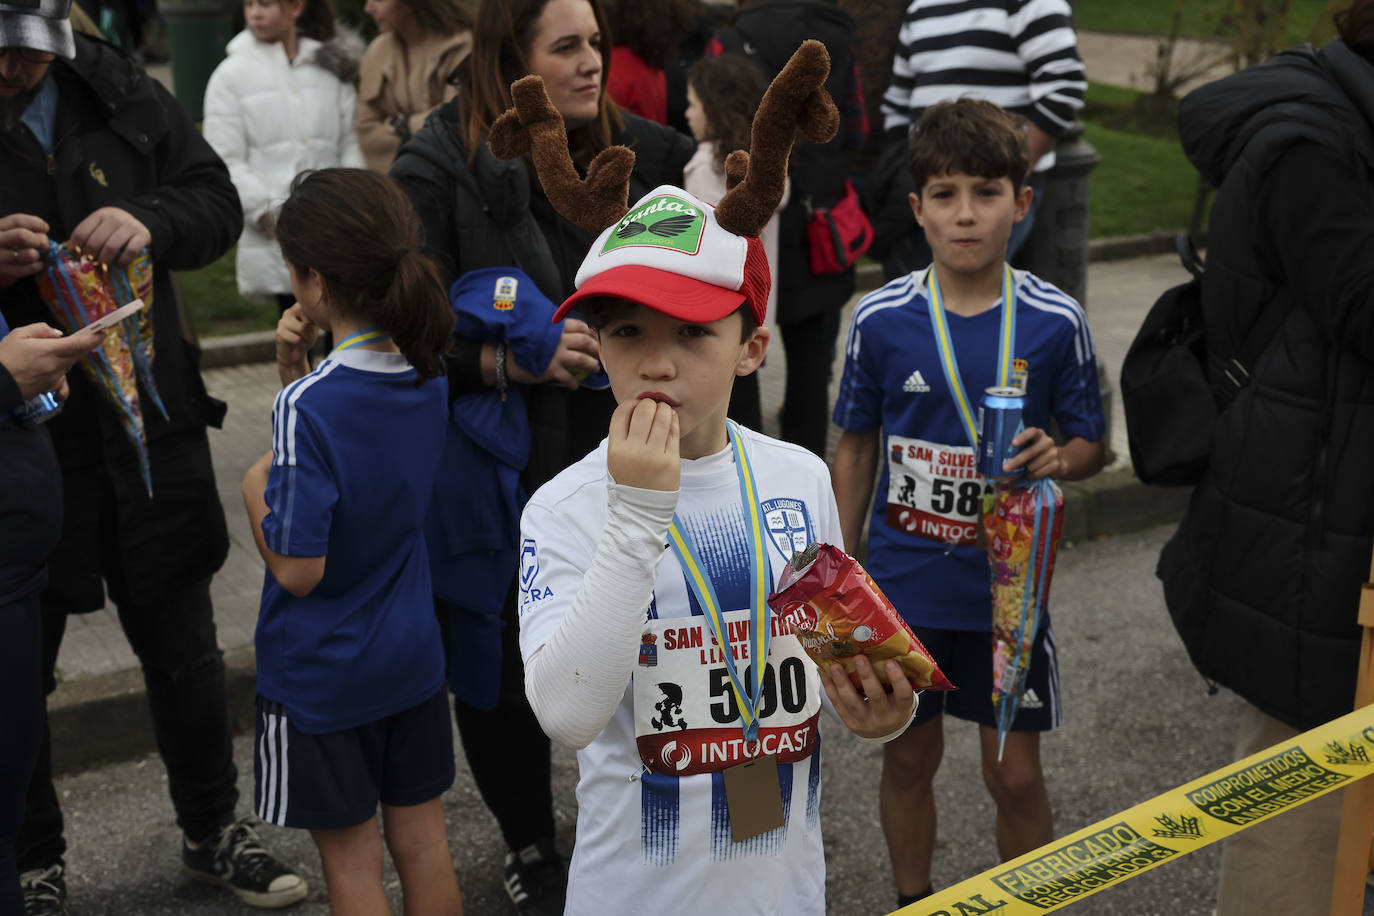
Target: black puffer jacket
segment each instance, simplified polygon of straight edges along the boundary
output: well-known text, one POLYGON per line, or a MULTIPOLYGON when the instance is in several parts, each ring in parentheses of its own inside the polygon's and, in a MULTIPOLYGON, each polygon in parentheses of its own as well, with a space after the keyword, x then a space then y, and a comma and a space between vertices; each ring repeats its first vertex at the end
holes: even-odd
MULTIPOLYGON (((406 190, 426 230, 427 245, 452 280, 475 268, 514 266, 522 270, 556 304, 575 291, 575 275, 596 236, 562 219, 542 195, 533 192, 524 160, 498 160, 484 142, 472 166, 468 165, 462 117, 456 100, 435 111, 415 137, 404 145, 389 174, 406 190)), ((594 448, 606 434, 615 403, 610 392, 542 385, 533 387, 526 397, 535 447, 521 480, 530 492, 594 448)), ((625 129, 612 139, 637 153, 628 197, 631 203, 661 184, 682 185, 682 169, 694 150, 690 139, 669 129, 622 111, 625 129)), ((478 347, 460 348, 459 358, 471 364, 478 358, 478 347)), ((456 367, 467 379, 475 375, 475 365, 456 367)))
MULTIPOLYGON (((205 426, 220 424, 226 406, 207 395, 199 373, 199 349, 184 335, 170 271, 201 268, 227 252, 242 231, 239 199, 225 166, 170 94, 131 60, 110 45, 77 34, 75 60, 56 60, 48 76, 58 85, 54 152, 49 157, 25 125, 0 133, 0 205, 4 212, 33 213, 49 223, 51 239, 64 242, 81 220, 99 207, 114 206, 128 211, 148 228, 153 266, 154 376, 169 419, 145 406, 144 414, 155 497, 149 501, 133 452, 115 413, 80 369, 68 373, 71 394, 61 414, 46 424, 63 471, 66 509, 63 539, 51 559, 52 578, 45 600, 76 612, 103 606, 102 572, 118 569, 133 603, 145 604, 178 587, 211 575, 227 556, 228 536, 206 444, 205 426), (108 505, 97 495, 108 485, 108 505)), ((52 319, 31 278, 0 291, 0 305, 11 327, 52 319)))
POLYGON ((1319 51, 1303 47, 1193 92, 1180 107, 1181 135, 1187 156, 1219 190, 1212 212, 1203 302, 1211 375, 1219 391, 1224 362, 1239 351, 1246 331, 1266 308, 1281 310, 1279 331, 1250 368, 1250 381, 1223 410, 1214 433, 1209 471, 1158 565, 1171 615, 1194 662, 1205 676, 1230 688, 1267 713, 1303 730, 1351 710, 1360 640, 1356 622, 1360 586, 1368 574, 1374 525, 1374 164, 1374 66, 1337 40, 1319 51))
MULTIPOLYGON (((798 136, 788 164, 793 190, 779 217, 777 296, 778 324, 790 324, 843 305, 854 292, 854 270, 821 276, 811 272, 805 226, 808 206, 831 207, 842 197, 847 172, 843 129, 829 143, 816 144, 798 136)), ((837 102, 846 97, 852 66, 853 21, 845 11, 820 0, 761 0, 741 10, 716 38, 724 52, 741 53, 758 61, 770 79, 777 75, 805 39, 817 39, 825 45, 831 61, 825 88, 837 102)))

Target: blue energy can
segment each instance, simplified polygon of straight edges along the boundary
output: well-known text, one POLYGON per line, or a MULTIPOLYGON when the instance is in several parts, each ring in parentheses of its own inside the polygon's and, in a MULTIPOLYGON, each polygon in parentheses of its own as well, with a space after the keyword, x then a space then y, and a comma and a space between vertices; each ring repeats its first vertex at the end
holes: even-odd
POLYGON ((60 413, 62 409, 61 403, 53 393, 45 392, 31 397, 12 411, 12 416, 16 422, 23 426, 33 426, 43 423, 60 413))
POLYGON ((979 409, 979 451, 977 465, 979 473, 986 477, 1001 478, 1016 476, 1003 470, 1003 462, 1016 454, 1017 449, 1012 446, 1012 440, 1022 428, 1022 415, 1025 404, 1025 395, 1021 389, 1012 387, 994 387, 986 389, 979 409))

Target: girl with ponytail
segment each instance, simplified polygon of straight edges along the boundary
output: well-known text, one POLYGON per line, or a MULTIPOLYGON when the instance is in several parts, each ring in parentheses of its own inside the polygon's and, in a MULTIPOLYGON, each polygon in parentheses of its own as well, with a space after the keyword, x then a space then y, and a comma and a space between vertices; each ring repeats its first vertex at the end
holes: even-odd
POLYGON ((382 882, 382 836, 375 821, 378 803, 383 808, 386 845, 395 860, 407 912, 461 914, 462 906, 446 836, 440 797, 455 777, 440 635, 434 613, 423 527, 444 441, 448 404, 443 358, 455 321, 436 267, 421 251, 421 231, 407 198, 389 179, 363 169, 328 169, 299 174, 276 222, 276 233, 297 300, 277 327, 277 358, 284 386, 273 407, 273 449, 249 469, 242 484, 253 535, 267 568, 255 641, 258 663, 255 775, 257 815, 270 823, 309 830, 319 850, 331 902, 347 901, 351 912, 390 912, 382 882), (305 353, 322 330, 337 342, 312 372, 305 353))

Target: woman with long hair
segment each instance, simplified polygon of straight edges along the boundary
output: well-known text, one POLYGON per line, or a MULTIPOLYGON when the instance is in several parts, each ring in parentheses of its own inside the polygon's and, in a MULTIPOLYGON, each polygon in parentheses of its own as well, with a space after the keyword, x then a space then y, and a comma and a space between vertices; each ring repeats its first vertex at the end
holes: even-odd
MULTIPOLYGON (((528 160, 500 160, 485 142, 492 123, 511 105, 510 83, 529 74, 539 75, 565 123, 573 159, 583 170, 595 154, 613 144, 629 145, 637 155, 630 191, 633 200, 661 184, 680 184, 693 144, 676 132, 619 110, 604 89, 611 58, 608 31, 599 0, 482 0, 476 13, 471 53, 458 72, 458 96, 431 117, 401 152, 390 173, 409 194, 427 231, 427 245, 453 281, 489 267, 517 276, 516 312, 527 287, 557 303, 575 291, 575 275, 594 236, 559 216, 544 196, 528 160)), ((463 545, 430 547, 440 618, 451 624, 450 683, 456 689, 455 718, 474 777, 507 842, 506 888, 522 913, 562 913, 567 874, 555 850, 548 741, 526 701, 518 642, 517 601, 531 598, 520 590, 519 513, 526 495, 598 445, 616 404, 610 391, 579 384, 598 367, 596 338, 582 321, 571 317, 562 322, 561 337, 535 362, 505 341, 456 338, 449 359, 450 397, 517 388, 527 407, 517 423, 532 445, 519 476, 521 492, 513 511, 487 515, 496 529, 484 542, 466 525, 463 545), (466 677, 473 667, 499 664, 499 673, 475 685, 466 677), (478 599, 476 579, 500 584, 495 601, 478 599), (474 559, 481 563, 481 577, 455 575, 474 559)), ((464 474, 464 467, 443 467, 439 476, 464 474)))
POLYGON ((380 33, 369 45, 361 63, 358 104, 355 113, 355 126, 368 169, 384 173, 390 168, 402 143, 419 130, 428 114, 457 94, 451 78, 471 48, 472 13, 462 0, 367 0, 364 9, 372 18, 380 33))

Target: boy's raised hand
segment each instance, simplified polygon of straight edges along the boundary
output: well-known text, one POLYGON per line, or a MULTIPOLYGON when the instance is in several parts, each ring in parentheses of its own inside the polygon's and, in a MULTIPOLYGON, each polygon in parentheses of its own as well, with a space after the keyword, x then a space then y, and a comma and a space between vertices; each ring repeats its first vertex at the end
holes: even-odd
POLYGON ((677 413, 666 404, 649 399, 638 399, 620 404, 612 416, 608 438, 607 468, 616 483, 643 489, 674 491, 679 489, 681 472, 679 450, 680 428, 677 413))
POLYGON ((1004 462, 1004 471, 1011 472, 1024 467, 1029 478, 1034 479, 1062 476, 1064 468, 1059 448, 1051 437, 1041 428, 1031 427, 1022 431, 1012 439, 1012 445, 1021 449, 1014 457, 1004 462))
POLYGON ((855 668, 864 687, 864 696, 859 695, 842 665, 832 664, 822 672, 822 683, 837 713, 848 728, 861 738, 883 738, 891 735, 910 721, 915 701, 914 690, 898 662, 889 658, 883 662, 889 681, 894 686, 890 694, 880 682, 868 658, 861 654, 854 657, 855 668))

